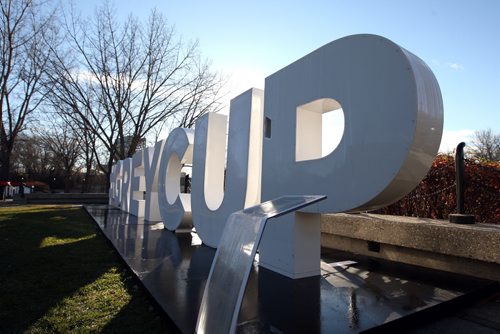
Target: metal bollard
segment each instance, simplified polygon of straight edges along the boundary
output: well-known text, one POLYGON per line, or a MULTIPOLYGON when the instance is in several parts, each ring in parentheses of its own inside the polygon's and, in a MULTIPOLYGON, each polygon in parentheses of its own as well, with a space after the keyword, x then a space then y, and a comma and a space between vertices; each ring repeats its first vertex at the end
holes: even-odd
POLYGON ((457 145, 455 156, 455 167, 456 187, 456 191, 457 213, 449 215, 449 220, 451 223, 464 224, 474 224, 475 222, 474 216, 465 214, 464 199, 464 170, 465 172, 464 163, 464 148, 466 144, 462 142, 457 145))
POLYGON ((465 146, 465 142, 462 142, 457 145, 455 156, 455 165, 456 187, 457 213, 461 214, 465 214, 464 203, 464 186, 463 188, 464 182, 464 154, 463 150, 465 146))

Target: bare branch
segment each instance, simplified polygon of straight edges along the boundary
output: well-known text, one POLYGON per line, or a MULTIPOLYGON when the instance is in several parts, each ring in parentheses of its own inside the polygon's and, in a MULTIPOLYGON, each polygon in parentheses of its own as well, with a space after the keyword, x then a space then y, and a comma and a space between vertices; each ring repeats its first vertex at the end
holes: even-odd
POLYGON ((53 47, 55 56, 51 58, 49 75, 50 81, 49 99, 53 107, 68 121, 75 122, 94 135, 94 156, 103 171, 107 173, 115 160, 132 156, 149 135, 156 133, 167 123, 192 127, 199 116, 207 112, 220 110, 220 89, 222 85, 222 78, 210 69, 210 64, 201 60, 197 43, 185 44, 177 37, 173 28, 168 25, 165 18, 154 9, 145 25, 132 16, 119 23, 110 4, 98 8, 90 21, 84 21, 73 15, 66 15, 65 33, 67 37, 65 44, 53 47))
POLYGON ((473 156, 479 159, 490 161, 500 161, 500 134, 496 134, 490 129, 485 129, 487 130, 476 131, 473 137, 472 142, 472 152, 473 156))
POLYGON ((44 76, 49 54, 45 49, 44 41, 50 41, 55 31, 54 24, 55 10, 50 10, 49 1, 37 0, 5 0, 0 2, 0 116, 1 120, 0 127, 0 179, 8 179, 10 171, 11 159, 11 154, 16 139, 25 128, 30 117, 40 105, 45 96, 40 90, 41 81, 44 76))

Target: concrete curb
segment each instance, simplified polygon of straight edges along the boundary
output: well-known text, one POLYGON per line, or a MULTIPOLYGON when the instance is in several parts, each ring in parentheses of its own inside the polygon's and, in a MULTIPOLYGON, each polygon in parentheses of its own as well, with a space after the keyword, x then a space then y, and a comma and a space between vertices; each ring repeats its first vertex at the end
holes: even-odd
POLYGON ((322 246, 390 260, 415 265, 500 281, 500 226, 483 224, 465 225, 452 224, 446 221, 420 218, 369 214, 323 214, 322 219, 322 246))

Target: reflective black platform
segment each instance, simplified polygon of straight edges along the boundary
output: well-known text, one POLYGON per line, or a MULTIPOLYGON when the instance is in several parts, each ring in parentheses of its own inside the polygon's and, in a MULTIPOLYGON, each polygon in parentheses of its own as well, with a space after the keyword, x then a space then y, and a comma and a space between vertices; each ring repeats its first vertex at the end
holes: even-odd
MULTIPOLYGON (((317 277, 293 280, 260 267, 254 262, 238 319, 238 333, 357 333, 361 331, 379 329, 408 320, 414 322, 419 313, 427 316, 445 306, 459 303, 469 295, 484 288, 489 282, 420 268, 383 263, 332 250, 323 250, 321 267, 322 275, 317 277)), ((145 221, 107 206, 85 206, 87 210, 127 264, 149 292, 183 333, 193 333, 205 285, 215 253, 214 249, 202 245, 194 232, 174 233, 164 229, 162 223, 145 221)))

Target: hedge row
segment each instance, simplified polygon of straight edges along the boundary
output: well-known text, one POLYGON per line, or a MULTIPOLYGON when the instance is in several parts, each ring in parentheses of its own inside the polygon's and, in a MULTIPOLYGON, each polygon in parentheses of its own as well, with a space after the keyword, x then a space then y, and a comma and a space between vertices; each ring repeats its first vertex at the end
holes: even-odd
MULTIPOLYGON (((385 208, 378 210, 377 213, 439 219, 448 219, 449 213, 456 213, 456 198, 454 157, 449 155, 438 155, 435 160, 429 172, 417 188, 397 202, 385 208)), ((475 215, 476 222, 495 224, 500 224, 500 162, 488 162, 466 159, 465 164, 465 209, 466 213, 475 215)))

